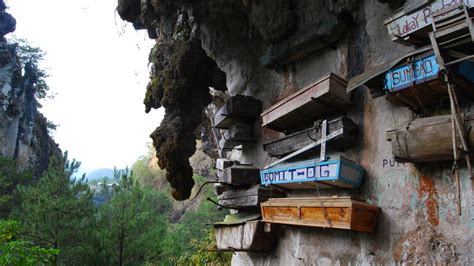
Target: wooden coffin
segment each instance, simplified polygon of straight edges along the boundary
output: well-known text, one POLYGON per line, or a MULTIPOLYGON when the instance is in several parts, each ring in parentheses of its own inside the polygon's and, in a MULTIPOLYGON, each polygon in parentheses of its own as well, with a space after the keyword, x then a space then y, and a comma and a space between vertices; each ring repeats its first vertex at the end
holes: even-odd
POLYGON ((311 198, 289 198, 271 199, 261 204, 262 221, 269 223, 284 224, 302 226, 343 229, 364 232, 374 232, 379 211, 378 207, 366 203, 349 197, 313 197, 311 198))
MULTIPOLYGON (((281 157, 304 147, 317 140, 321 139, 321 127, 311 127, 311 128, 299 131, 276 140, 264 144, 264 150, 271 156, 281 157)), ((340 151, 352 148, 356 145, 357 135, 357 126, 352 120, 346 117, 341 117, 328 122, 328 135, 340 130, 339 135, 332 139, 328 140, 328 148, 331 150, 335 150, 340 151)), ((314 149, 315 152, 320 149, 314 149)))
POLYGON ((220 251, 232 251, 236 252, 240 251, 251 252, 255 252, 270 251, 275 235, 270 232, 265 232, 264 227, 264 223, 260 221, 248 221, 241 224, 233 224, 229 225, 219 224, 215 224, 214 226, 216 238, 217 249, 220 251))
POLYGON ((226 191, 218 196, 219 204, 234 209, 247 209, 259 206, 260 202, 263 202, 270 198, 277 197, 282 197, 286 195, 279 191, 272 188, 256 185, 249 188, 234 189, 226 191))
POLYGON ((238 164, 238 162, 231 160, 230 160, 226 158, 218 158, 216 161, 216 169, 221 171, 228 167, 229 167, 235 164, 238 164))
POLYGON ((463 2, 468 8, 474 6, 474 1, 450 0, 451 1, 441 0, 434 0, 432 1, 424 0, 423 3, 416 5, 411 8, 400 9, 396 14, 385 20, 389 35, 391 36, 393 41, 408 44, 428 44, 430 41, 427 33, 432 31, 432 19, 431 14, 444 8, 463 2))
POLYGON ((359 187, 363 179, 364 171, 361 167, 352 161, 341 156, 337 156, 322 162, 317 159, 308 160, 299 162, 280 164, 260 172, 261 184, 266 186, 273 185, 284 188, 293 189, 304 189, 320 187, 323 188, 355 188, 359 187))
POLYGON ((255 140, 253 133, 253 129, 251 125, 243 123, 237 123, 224 132, 222 139, 219 142, 219 148, 222 150, 228 150, 232 149, 237 146, 241 145, 245 143, 254 142, 255 140))
POLYGON ((323 115, 332 114, 340 114, 349 108, 350 104, 350 93, 346 92, 347 81, 332 73, 330 73, 317 81, 313 84, 285 98, 269 108, 263 111, 261 115, 263 124, 262 127, 267 127, 282 132, 290 133, 311 127, 316 120, 320 119, 323 115))
MULTIPOLYGON (((449 160, 453 160, 451 117, 450 115, 440 116, 416 119, 409 124, 392 130, 387 131, 386 139, 391 142, 393 156, 399 161, 420 162, 428 162, 449 160)), ((474 127, 474 115, 470 114, 465 117, 465 128, 474 127)), ((474 148, 474 130, 469 130, 466 136, 469 146, 474 148)), ((471 148, 471 155, 474 156, 474 150, 471 148)), ((461 142, 458 136, 457 143, 460 144, 461 142)))
POLYGON ((260 177, 259 173, 260 173, 259 169, 252 166, 246 165, 234 165, 229 167, 228 167, 221 171, 218 171, 217 174, 219 181, 220 182, 236 186, 248 186, 255 185, 260 183, 260 177))
POLYGON ((257 117, 258 117, 261 111, 261 101, 249 96, 237 95, 228 99, 225 105, 215 114, 214 119, 214 125, 216 128, 227 129, 234 125, 238 123, 251 123, 257 117))

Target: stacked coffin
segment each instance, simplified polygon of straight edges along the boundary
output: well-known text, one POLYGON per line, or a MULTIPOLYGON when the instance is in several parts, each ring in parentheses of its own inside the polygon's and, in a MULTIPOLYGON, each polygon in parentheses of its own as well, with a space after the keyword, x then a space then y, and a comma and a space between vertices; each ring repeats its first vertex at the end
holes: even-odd
POLYGON ((214 127, 221 129, 226 130, 223 134, 222 138, 219 142, 219 148, 224 151, 233 149, 235 147, 250 142, 254 142, 255 140, 253 133, 253 124, 255 119, 257 118, 261 111, 261 102, 253 97, 240 95, 237 95, 230 98, 226 103, 214 116, 214 127))
POLYGON ((260 203, 272 198, 283 197, 285 194, 273 188, 260 186, 259 169, 249 165, 244 165, 236 161, 221 158, 217 160, 216 166, 219 183, 216 187, 216 192, 219 204, 222 207, 234 210, 233 214, 227 216, 223 222, 214 224, 215 231, 218 250, 224 251, 228 250, 235 251, 265 251, 270 248, 272 235, 268 232, 264 232, 264 225, 260 220, 260 215, 259 211, 260 203))
MULTIPOLYGON (((330 151, 343 151, 354 147, 357 139, 357 125, 350 119, 342 115, 351 107, 350 94, 346 92, 347 81, 332 73, 323 77, 313 84, 289 96, 262 112, 263 127, 280 132, 285 135, 264 144, 264 150, 271 156, 281 158, 260 171, 260 179, 261 185, 269 187, 276 187, 282 190, 332 188, 352 189, 361 186, 364 173, 363 168, 341 155, 326 156, 326 142, 330 151)), ((366 203, 346 197, 312 197, 310 198, 272 198, 260 204, 263 222, 274 224, 284 224, 304 226, 339 228, 373 233, 379 207, 372 206, 366 203)))

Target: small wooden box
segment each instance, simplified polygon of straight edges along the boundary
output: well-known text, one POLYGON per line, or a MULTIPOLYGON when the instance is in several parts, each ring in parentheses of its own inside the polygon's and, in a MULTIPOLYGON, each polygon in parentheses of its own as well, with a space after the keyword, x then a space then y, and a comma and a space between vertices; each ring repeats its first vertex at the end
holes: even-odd
POLYGON ((263 122, 262 127, 266 127, 278 131, 292 133, 313 126, 314 122, 326 114, 339 114, 347 110, 350 106, 350 93, 346 93, 347 81, 332 73, 330 73, 306 88, 302 89, 280 101, 262 112, 261 116, 263 122))
POLYGON ((271 232, 265 232, 264 225, 261 221, 248 221, 242 224, 231 224, 233 225, 215 224, 214 226, 216 238, 217 249, 220 251, 230 251, 239 252, 237 251, 256 252, 269 251, 272 247, 274 236, 271 232))
POLYGON ((333 228, 351 230, 363 232, 374 232, 379 211, 379 207, 367 204, 367 203, 347 197, 314 197, 312 198, 289 198, 271 199, 261 204, 262 221, 269 223, 283 224, 327 228, 333 228))
POLYGON ((318 185, 323 188, 329 188, 333 187, 344 188, 356 188, 360 186, 364 173, 363 168, 351 161, 341 156, 337 156, 326 161, 321 162, 317 159, 303 161, 299 162, 280 164, 265 170, 260 171, 261 185, 277 185, 275 186, 291 189, 301 189, 316 188, 318 185))
POLYGON ((252 123, 255 118, 257 118, 261 111, 261 101, 249 96, 237 95, 228 99, 225 105, 215 114, 214 119, 214 125, 216 128, 227 129, 234 125, 238 123, 252 123))
POLYGON ((220 182, 236 186, 248 186, 255 185, 260 183, 260 175, 259 169, 248 165, 234 165, 229 167, 228 167, 223 170, 218 170, 217 175, 220 182))
MULTIPOLYGON (((312 143, 316 140, 321 139, 321 127, 317 128, 313 127, 308 129, 302 130, 273 141, 264 144, 264 150, 271 156, 281 157, 304 147, 312 143)), ((331 150, 338 150, 340 151, 354 147, 356 143, 357 135, 357 127, 353 121, 346 117, 340 117, 330 121, 328 121, 328 135, 342 129, 342 131, 340 135, 332 139, 328 140, 328 148, 331 150)), ((320 149, 313 149, 313 151, 317 151, 320 149)))

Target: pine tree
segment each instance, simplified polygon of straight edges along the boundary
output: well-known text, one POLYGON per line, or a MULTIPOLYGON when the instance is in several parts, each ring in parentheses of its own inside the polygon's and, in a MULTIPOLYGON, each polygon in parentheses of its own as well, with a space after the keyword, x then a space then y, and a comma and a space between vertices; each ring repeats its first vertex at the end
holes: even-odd
POLYGON ((16 215, 25 228, 23 235, 43 247, 59 249, 61 253, 56 258, 55 263, 65 262, 78 263, 87 259, 85 254, 94 254, 90 244, 92 235, 94 207, 92 201, 92 193, 86 183, 84 176, 76 181, 72 176, 77 170, 80 163, 74 160, 69 162, 66 152, 63 158, 52 157, 47 171, 39 179, 35 185, 19 187, 22 203, 21 210, 16 215))

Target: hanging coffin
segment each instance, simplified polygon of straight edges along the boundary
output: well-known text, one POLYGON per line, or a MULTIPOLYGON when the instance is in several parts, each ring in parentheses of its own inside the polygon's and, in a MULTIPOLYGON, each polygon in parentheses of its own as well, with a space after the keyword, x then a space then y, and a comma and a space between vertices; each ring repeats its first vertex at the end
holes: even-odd
POLYGON ((356 200, 349 197, 314 197, 310 198, 291 198, 271 199, 266 202, 261 204, 262 221, 269 223, 328 228, 333 228, 351 230, 363 232, 374 232, 379 211, 377 206, 370 205, 362 201, 356 200))
POLYGON ((215 114, 214 119, 214 125, 216 128, 227 129, 234 125, 238 123, 248 123, 253 122, 254 119, 257 118, 261 111, 261 101, 249 96, 237 95, 228 99, 225 105, 215 114))
POLYGON ((218 177, 220 182, 231 185, 238 186, 247 186, 259 184, 260 180, 259 175, 259 169, 248 165, 233 165, 217 172, 218 177))
POLYGON ((274 189, 257 185, 248 188, 234 189, 226 191, 218 196, 219 204, 232 209, 251 209, 259 206, 260 203, 265 201, 271 198, 278 197, 282 197, 286 195, 284 193, 274 189))
MULTIPOLYGON (((271 156, 281 157, 304 147, 312 143, 316 140, 321 139, 321 126, 316 126, 303 130, 299 131, 276 140, 264 144, 264 150, 271 156)), ((330 149, 340 151, 352 148, 355 146, 357 137, 357 127, 353 121, 346 117, 341 117, 328 122, 328 135, 335 135, 332 139, 328 139, 330 149)))
POLYGON ((362 181, 364 170, 359 166, 353 162, 341 156, 338 156, 322 162, 316 159, 292 163, 280 164, 260 172, 261 185, 275 185, 279 187, 291 189, 304 189, 320 187, 323 188, 330 188, 334 187, 343 188, 355 188, 359 187, 362 181))
POLYGON ((260 213, 254 214, 240 213, 227 215, 223 222, 214 224, 214 228, 215 232, 217 249, 220 251, 232 251, 234 252, 239 251, 254 252, 269 251, 271 248, 276 236, 274 233, 264 231, 264 223, 258 220, 261 216, 260 213))
MULTIPOLYGON (((398 160, 402 161, 417 162, 427 162, 449 160, 453 160, 452 133, 451 115, 440 116, 417 119, 404 126, 391 130, 387 131, 387 140, 391 142, 393 156, 398 160)), ((470 114, 464 117, 465 123, 465 128, 474 128, 474 116, 470 114)), ((474 147, 474 130, 469 130, 465 137, 470 147, 474 147)), ((459 136, 457 136, 457 143, 461 143, 459 136)), ((471 148, 471 155, 474 156, 473 150, 471 148)))
MULTIPOLYGON (((445 99, 444 104, 448 103, 447 96, 447 89, 440 73, 440 69, 435 56, 432 51, 412 58, 412 63, 405 63, 397 66, 388 71, 385 76, 384 89, 387 94, 387 99, 397 105, 402 106, 406 106, 416 111, 423 111, 424 108, 441 103, 441 99, 445 99)), ((456 85, 455 87, 458 95, 472 94, 472 89, 470 89, 467 81, 472 74, 463 75, 462 73, 472 71, 472 63, 470 64, 461 64, 451 72, 457 76, 453 79, 456 85)))
POLYGON ((262 112, 261 116, 263 122, 262 127, 266 127, 277 131, 289 133, 295 132, 313 126, 314 122, 319 119, 324 115, 331 114, 339 114, 347 110, 350 106, 350 93, 346 92, 347 81, 334 74, 330 73, 317 81, 313 84, 295 93, 284 99, 262 112))
POLYGON ((224 132, 222 139, 219 142, 219 148, 222 150, 228 150, 232 149, 237 146, 241 145, 245 143, 254 142, 255 140, 253 136, 253 132, 252 128, 249 124, 241 123, 237 123, 224 132))

